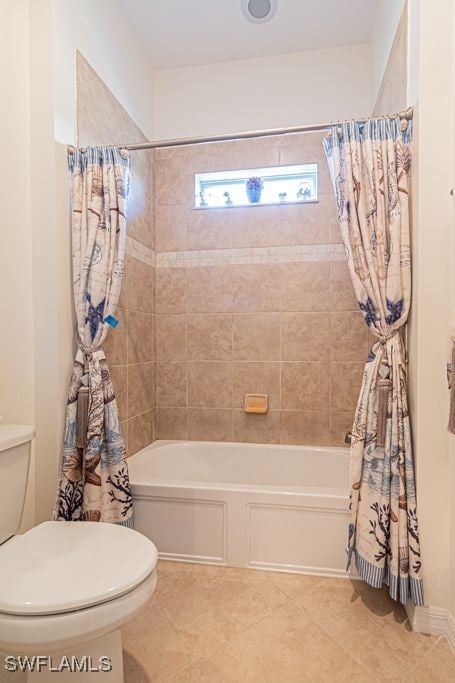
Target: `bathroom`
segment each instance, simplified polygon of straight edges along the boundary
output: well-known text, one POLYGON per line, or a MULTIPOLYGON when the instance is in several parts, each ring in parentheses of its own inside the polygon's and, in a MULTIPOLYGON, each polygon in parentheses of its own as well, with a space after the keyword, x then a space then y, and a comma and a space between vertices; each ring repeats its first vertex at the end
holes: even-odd
MULTIPOLYGON (((128 0, 15 0, 1 8, 10 29, 2 46, 2 84, 10 105, 3 110, 4 147, 9 157, 3 173, 0 283, 2 320, 1 348, 0 425, 34 425, 25 504, 17 536, 2 543, 0 552, 53 518, 65 430, 68 390, 76 349, 71 237, 75 222, 69 190, 68 160, 77 168, 80 150, 94 146, 118 147, 130 170, 123 282, 103 347, 115 394, 130 476, 135 529, 141 533, 124 570, 140 572, 143 562, 155 567, 156 556, 146 537, 158 548, 159 561, 130 616, 122 625, 121 640, 102 643, 117 653, 112 681, 185 681, 398 680, 448 681, 455 677, 455 446, 447 427, 450 395, 446 374, 453 302, 453 198, 454 116, 453 55, 455 20, 451 1, 407 0, 320 2, 276 0, 264 21, 248 17, 248 2, 128 0), (403 605, 360 579, 352 561, 347 575, 345 547, 349 520, 349 443, 366 359, 376 339, 366 324, 352 285, 324 141, 334 125, 397 114, 404 138, 412 128, 411 220, 412 306, 403 337, 408 359, 408 389, 425 601, 403 605), (282 196, 263 202, 235 201, 235 180, 270 174, 279 177, 292 167, 312 176, 312 197, 282 196), (219 177, 230 191, 219 201, 208 190, 219 177)), ((22 672, 7 670, 1 657, 17 652, 1 644, 5 623, 12 630, 11 594, 0 599, 0 681, 27 680, 22 672)), ((91 655, 93 644, 81 643, 65 654, 91 655)), ((48 538, 57 569, 61 538, 48 538)), ((49 640, 40 655, 63 651, 49 640)), ((65 680, 64 672, 48 674, 51 680, 65 680)), ((70 590, 62 587, 61 601, 70 600, 70 590)), ((43 610, 25 620, 45 619, 43 610)))

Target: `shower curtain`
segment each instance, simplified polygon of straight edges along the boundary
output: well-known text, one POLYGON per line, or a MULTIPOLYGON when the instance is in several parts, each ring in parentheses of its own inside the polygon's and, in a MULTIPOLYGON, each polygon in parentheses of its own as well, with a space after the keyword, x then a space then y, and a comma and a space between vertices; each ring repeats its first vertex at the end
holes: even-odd
POLYGON ((77 324, 77 351, 70 385, 59 483, 54 514, 56 520, 82 520, 110 522, 132 527, 132 504, 124 442, 112 383, 102 346, 110 327, 115 328, 117 324, 115 316, 123 276, 126 235, 126 211, 129 186, 130 160, 128 151, 105 147, 95 147, 76 151, 68 158, 71 180, 73 285, 77 324))
POLYGON ((352 432, 350 455, 350 521, 348 533, 348 568, 353 556, 360 576, 373 587, 387 583, 391 597, 406 604, 410 597, 417 605, 423 604, 423 593, 410 422, 407 401, 407 359, 401 332, 409 314, 411 287, 411 269, 409 231, 409 193, 412 122, 403 122, 398 117, 347 123, 332 128, 324 143, 335 191, 339 224, 346 251, 350 274, 359 305, 366 322, 376 339, 366 361, 352 432))

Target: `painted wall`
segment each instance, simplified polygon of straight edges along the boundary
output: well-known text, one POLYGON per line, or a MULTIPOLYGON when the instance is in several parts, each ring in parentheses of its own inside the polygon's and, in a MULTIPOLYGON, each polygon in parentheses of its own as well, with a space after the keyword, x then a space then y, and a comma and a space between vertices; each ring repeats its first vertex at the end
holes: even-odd
POLYGON ((61 142, 70 143, 76 141, 75 107, 75 50, 80 50, 118 100, 122 103, 127 103, 131 117, 149 138, 153 137, 153 81, 152 66, 141 46, 139 39, 125 17, 116 0, 53 0, 54 28, 53 36, 55 55, 54 63, 55 99, 55 125, 56 139, 61 142))
MULTIPOLYGON (((0 317, 1 321, 0 346, 0 415, 3 422, 34 424, 34 372, 32 278, 32 240, 30 184, 30 166, 31 132, 30 128, 29 17, 28 0, 19 0, 13 4, 3 0, 0 4, 1 24, 8 27, 0 42, 0 84, 2 93, 8 93, 0 108, 0 130, 3 159, 0 169, 0 204, 2 218, 0 224, 0 317), (9 68, 14 63, 15 69, 9 68)), ((34 517, 34 482, 32 474, 27 506, 23 520, 25 526, 29 526, 34 517)))
POLYGON ((343 445, 345 434, 351 430, 367 349, 368 331, 354 297, 337 224, 335 203, 320 133, 316 133, 201 145, 156 151, 156 302, 158 438, 299 444, 343 445), (244 208, 194 209, 194 172, 317 162, 319 170, 319 203, 283 206, 249 206, 244 208), (266 415, 245 414, 243 407, 245 393, 268 393, 271 407, 266 415))
MULTIPOLYGON (((450 497, 450 535, 449 558, 450 563, 449 580, 449 608, 453 619, 455 622, 455 502, 453 493, 455 490, 455 436, 451 435, 449 439, 450 478, 449 489, 452 495, 450 497)), ((452 106, 451 111, 452 128, 451 139, 451 188, 455 188, 455 88, 453 84, 455 83, 455 10, 452 16, 452 71, 451 82, 452 86, 451 93, 452 106)), ((450 271, 451 282, 450 283, 450 305, 452 320, 455 321, 455 269, 453 265, 455 261, 455 197, 452 197, 452 208, 449 257, 451 266, 450 271)))
POLYGON ((144 87, 151 79, 151 67, 114 1, 60 3, 56 0, 23 0, 13 3, 2 0, 0 11, 9 30, 2 40, 2 92, 8 93, 7 106, 1 109, 2 132, 6 133, 2 142, 9 161, 2 175, 2 215, 0 259, 1 313, 9 334, 1 336, 0 414, 5 420, 34 423, 37 433, 34 446, 36 464, 30 482, 23 528, 50 517, 55 496, 58 466, 63 436, 65 407, 73 355, 73 314, 66 144, 75 140, 75 61, 77 48, 85 48, 122 102, 151 132, 153 119, 151 88, 144 87))
MULTIPOLYGON (((106 341, 105 350, 117 399, 122 427, 130 456, 154 440, 155 393, 154 330, 153 324, 155 272, 153 255, 154 241, 154 214, 152 210, 152 151, 136 151, 132 156, 132 171, 128 209, 128 230, 124 279, 117 314, 119 325, 109 331, 106 341)), ((135 142, 145 140, 145 136, 85 59, 78 52, 77 65, 77 112, 78 138, 81 145, 115 144, 131 141, 135 142), (95 110, 92 103, 97 102, 95 110)))
POLYGON ((406 2, 406 0, 381 0, 377 5, 377 9, 374 21, 370 44, 370 81, 371 107, 376 102, 395 36, 406 2))
POLYGON ((366 115, 370 112, 369 48, 366 44, 348 47, 304 52, 268 58, 244 60, 184 68, 156 70, 155 75, 155 138, 162 139, 215 134, 317 123, 366 115))
POLYGON ((410 382, 410 403, 414 434, 414 448, 417 472, 417 489, 426 600, 428 606, 445 609, 454 600, 449 591, 450 581, 450 519, 453 514, 453 491, 450 487, 450 472, 449 437, 447 432, 448 396, 445 367, 447 358, 447 342, 449 311, 450 236, 453 231, 452 201, 449 192, 451 185, 453 162, 451 138, 453 131, 452 88, 452 1, 442 1, 436 14, 430 0, 413 1, 410 8, 410 101, 415 108, 415 126, 413 164, 413 301, 409 332, 410 382))

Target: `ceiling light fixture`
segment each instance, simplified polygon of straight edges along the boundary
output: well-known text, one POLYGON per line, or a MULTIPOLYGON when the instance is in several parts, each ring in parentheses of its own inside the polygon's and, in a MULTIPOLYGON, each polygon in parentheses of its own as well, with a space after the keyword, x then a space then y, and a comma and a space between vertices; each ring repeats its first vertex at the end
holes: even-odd
POLYGON ((248 20, 255 23, 263 23, 272 19, 276 12, 277 6, 277 0, 242 0, 242 9, 243 13, 248 20))

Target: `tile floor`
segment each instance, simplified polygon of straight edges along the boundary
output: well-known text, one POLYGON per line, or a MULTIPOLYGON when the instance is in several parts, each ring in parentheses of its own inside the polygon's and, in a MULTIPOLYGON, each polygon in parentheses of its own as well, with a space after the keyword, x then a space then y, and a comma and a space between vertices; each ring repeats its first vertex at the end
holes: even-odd
POLYGON ((412 632, 403 608, 389 599, 386 591, 373 590, 361 582, 299 575, 167 562, 160 562, 157 591, 149 603, 123 631, 125 675, 125 683, 154 683, 160 681, 222 683, 226 681, 268 683, 286 683, 294 681, 408 681, 414 683, 455 682, 455 659, 445 639, 412 632))

